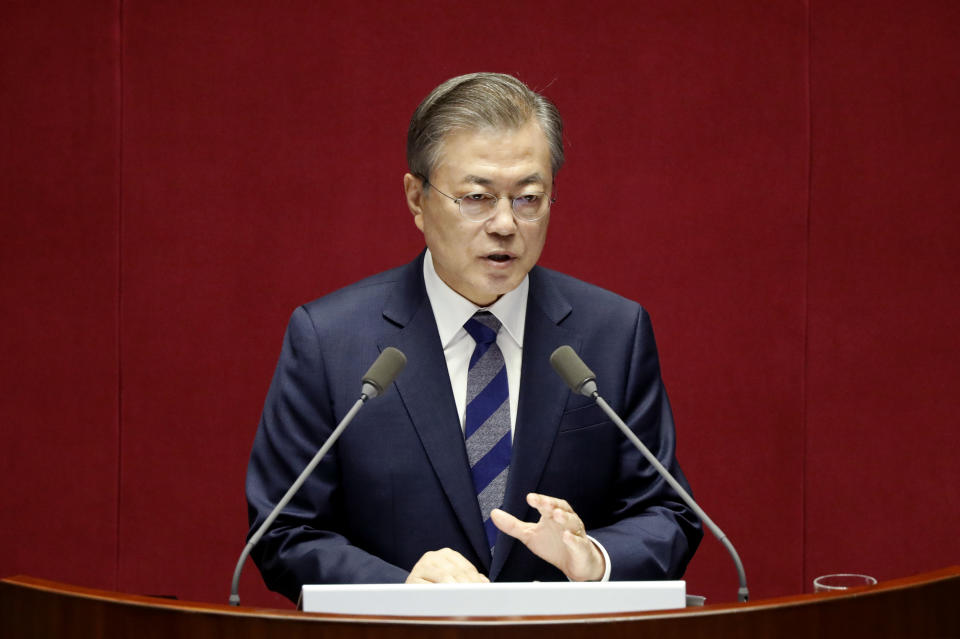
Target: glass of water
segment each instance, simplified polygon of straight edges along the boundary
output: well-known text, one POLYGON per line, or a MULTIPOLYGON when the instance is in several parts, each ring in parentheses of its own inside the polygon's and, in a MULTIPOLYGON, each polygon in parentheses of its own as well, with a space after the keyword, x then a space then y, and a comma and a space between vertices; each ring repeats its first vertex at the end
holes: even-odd
POLYGON ((817 577, 813 582, 814 592, 829 592, 840 591, 856 587, 876 585, 877 581, 875 578, 868 575, 847 573, 839 573, 837 574, 830 574, 817 577))

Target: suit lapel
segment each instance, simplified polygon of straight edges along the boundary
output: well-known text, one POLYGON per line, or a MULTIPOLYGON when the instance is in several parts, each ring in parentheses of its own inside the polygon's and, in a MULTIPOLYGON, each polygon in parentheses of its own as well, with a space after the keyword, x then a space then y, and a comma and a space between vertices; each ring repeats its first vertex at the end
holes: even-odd
POLYGON ((423 283, 422 255, 405 269, 396 291, 384 306, 384 317, 401 327, 398 332, 380 341, 381 349, 391 344, 408 355, 407 367, 395 382, 398 392, 449 502, 474 550, 483 563, 482 570, 488 570, 490 557, 471 475, 445 360, 436 324, 423 283))
MULTIPOLYGON (((567 344, 578 350, 581 341, 574 334, 558 325, 573 309, 567 301, 552 284, 542 269, 534 268, 530 274, 530 289, 526 314, 518 414, 515 428, 510 471, 503 509, 523 520, 534 521, 539 517, 526 503, 526 494, 536 490, 552 448, 569 390, 553 370, 548 359, 557 347, 567 344)), ((496 544, 489 578, 495 579, 516 543, 514 538, 500 534, 496 544)))

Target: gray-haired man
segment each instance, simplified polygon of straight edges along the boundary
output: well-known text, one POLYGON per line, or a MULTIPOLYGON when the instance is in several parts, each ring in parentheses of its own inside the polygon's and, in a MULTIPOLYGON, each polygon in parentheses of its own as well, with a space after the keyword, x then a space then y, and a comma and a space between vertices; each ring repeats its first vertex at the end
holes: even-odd
POLYGON ((354 401, 362 369, 387 345, 405 351, 410 363, 391 391, 365 408, 253 553, 268 586, 294 599, 303 583, 641 579, 678 578, 703 536, 697 518, 590 401, 571 393, 549 367, 548 356, 558 345, 571 344, 605 381, 605 397, 661 461, 685 483, 674 453, 674 429, 648 315, 637 303, 536 265, 545 242, 556 174, 563 162, 562 123, 554 105, 511 76, 482 73, 453 78, 436 88, 414 112, 408 136, 408 173, 403 177, 407 203, 428 249, 409 264, 372 277, 298 308, 292 316, 251 456, 247 484, 251 524, 256 527, 354 401))

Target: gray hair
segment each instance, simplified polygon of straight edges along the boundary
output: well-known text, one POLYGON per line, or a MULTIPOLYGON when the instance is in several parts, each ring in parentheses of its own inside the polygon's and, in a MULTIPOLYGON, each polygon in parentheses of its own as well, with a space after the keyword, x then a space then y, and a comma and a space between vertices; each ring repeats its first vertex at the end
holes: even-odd
POLYGON ((419 105, 411 118, 407 140, 407 159, 410 172, 428 180, 438 161, 441 144, 446 136, 457 131, 491 128, 500 129, 517 129, 535 119, 546 136, 550 148, 552 172, 555 177, 564 162, 562 135, 563 124, 558 110, 550 100, 532 90, 513 76, 496 73, 473 73, 452 78, 435 88, 419 105))

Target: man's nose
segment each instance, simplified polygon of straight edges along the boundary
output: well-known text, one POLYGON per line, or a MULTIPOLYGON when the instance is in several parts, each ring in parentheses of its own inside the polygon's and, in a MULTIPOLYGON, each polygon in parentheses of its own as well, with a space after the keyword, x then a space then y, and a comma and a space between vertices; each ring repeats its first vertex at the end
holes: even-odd
POLYGON ((514 233, 517 229, 516 220, 513 213, 511 198, 500 198, 496 203, 493 216, 487 220, 487 232, 503 235, 509 235, 514 233))

